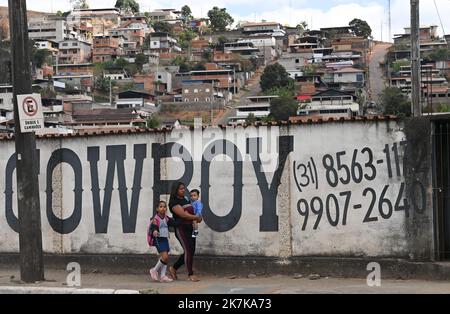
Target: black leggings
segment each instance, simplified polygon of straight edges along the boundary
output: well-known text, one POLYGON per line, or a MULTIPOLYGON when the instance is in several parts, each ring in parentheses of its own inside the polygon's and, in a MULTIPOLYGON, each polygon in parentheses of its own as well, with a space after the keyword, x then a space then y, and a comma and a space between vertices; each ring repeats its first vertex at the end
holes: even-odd
POLYGON ((193 261, 195 253, 196 247, 196 238, 192 237, 193 228, 192 224, 185 224, 175 228, 175 233, 176 237, 180 243, 183 248, 184 252, 179 258, 174 265, 175 270, 179 270, 185 263, 187 268, 189 277, 193 275, 193 261))

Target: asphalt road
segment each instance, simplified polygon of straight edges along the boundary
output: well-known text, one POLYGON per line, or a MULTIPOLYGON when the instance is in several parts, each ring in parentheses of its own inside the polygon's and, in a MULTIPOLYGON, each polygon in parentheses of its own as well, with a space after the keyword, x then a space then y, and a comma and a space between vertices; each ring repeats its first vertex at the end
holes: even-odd
MULTIPOLYGON (((369 287, 365 279, 350 279, 322 278, 315 280, 310 280, 308 274, 298 280, 288 276, 258 276, 249 279, 240 277, 232 278, 199 275, 201 281, 197 283, 187 282, 185 274, 180 273, 180 280, 173 283, 165 284, 151 282, 147 274, 140 275, 90 273, 81 275, 81 284, 83 289, 94 289, 137 290, 142 293, 155 294, 253 294, 364 294, 450 294, 450 283, 441 281, 395 280, 381 280, 381 287, 369 287)), ((48 281, 32 285, 34 287, 46 287, 67 288, 66 281, 68 273, 62 270, 52 270, 46 269, 46 277, 48 281)), ((18 282, 19 271, 15 269, 0 269, 0 286, 15 287, 24 287, 31 286, 18 282)))

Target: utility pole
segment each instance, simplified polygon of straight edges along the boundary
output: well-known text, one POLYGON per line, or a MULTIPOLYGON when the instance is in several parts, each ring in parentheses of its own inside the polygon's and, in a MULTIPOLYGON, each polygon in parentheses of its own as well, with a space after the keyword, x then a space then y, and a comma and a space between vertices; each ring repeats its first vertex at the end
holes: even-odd
POLYGON ((412 87, 412 92, 411 96, 412 100, 412 113, 414 117, 419 117, 422 115, 421 92, 421 69, 420 46, 420 25, 419 0, 410 0, 411 4, 411 51, 412 87))
POLYGON ((38 170, 39 168, 35 133, 21 133, 17 95, 32 94, 31 69, 31 61, 30 57, 26 0, 9 0, 8 4, 11 35, 13 97, 14 105, 16 162, 18 211, 19 221, 19 236, 21 280, 28 283, 44 280, 44 272, 40 208, 38 170))

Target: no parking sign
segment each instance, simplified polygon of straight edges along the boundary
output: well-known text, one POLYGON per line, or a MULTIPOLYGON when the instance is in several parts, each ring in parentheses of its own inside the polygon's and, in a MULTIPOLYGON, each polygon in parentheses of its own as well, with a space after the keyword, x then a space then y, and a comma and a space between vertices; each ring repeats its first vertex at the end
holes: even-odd
POLYGON ((31 94, 29 95, 18 95, 17 97, 20 123, 21 133, 29 133, 44 129, 44 121, 42 109, 42 103, 40 94, 31 94))

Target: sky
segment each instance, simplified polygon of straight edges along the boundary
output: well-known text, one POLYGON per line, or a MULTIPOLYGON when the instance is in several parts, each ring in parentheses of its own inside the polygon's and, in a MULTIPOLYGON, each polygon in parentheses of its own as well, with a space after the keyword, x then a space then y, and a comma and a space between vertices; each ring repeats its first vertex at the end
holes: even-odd
MULTIPOLYGON (((212 0, 204 1, 182 0, 138 0, 141 6, 141 12, 163 8, 172 8, 179 9, 186 4, 190 6, 195 16, 200 17, 206 16, 208 11, 214 6, 227 8, 236 21, 259 21, 263 20, 274 21, 295 26, 305 20, 311 29, 317 29, 321 27, 327 27, 347 25, 354 18, 359 18, 367 21, 372 28, 374 37, 387 41, 389 36, 387 6, 389 0, 259 0, 212 0)), ((404 33, 403 27, 409 26, 410 16, 409 4, 411 0, 391 0, 392 14, 392 34, 399 34, 404 33)), ((70 0, 27 0, 28 9, 47 12, 66 11, 70 9, 70 0)), ((439 34, 443 35, 443 32, 433 0, 421 0, 421 25, 428 25, 433 24, 439 26, 439 34)), ((435 0, 442 19, 445 32, 450 35, 450 19, 446 18, 450 15, 450 0, 435 0)), ((87 0, 92 8, 114 7, 116 0, 87 0)), ((0 0, 0 5, 7 6, 7 0, 0 0)))

